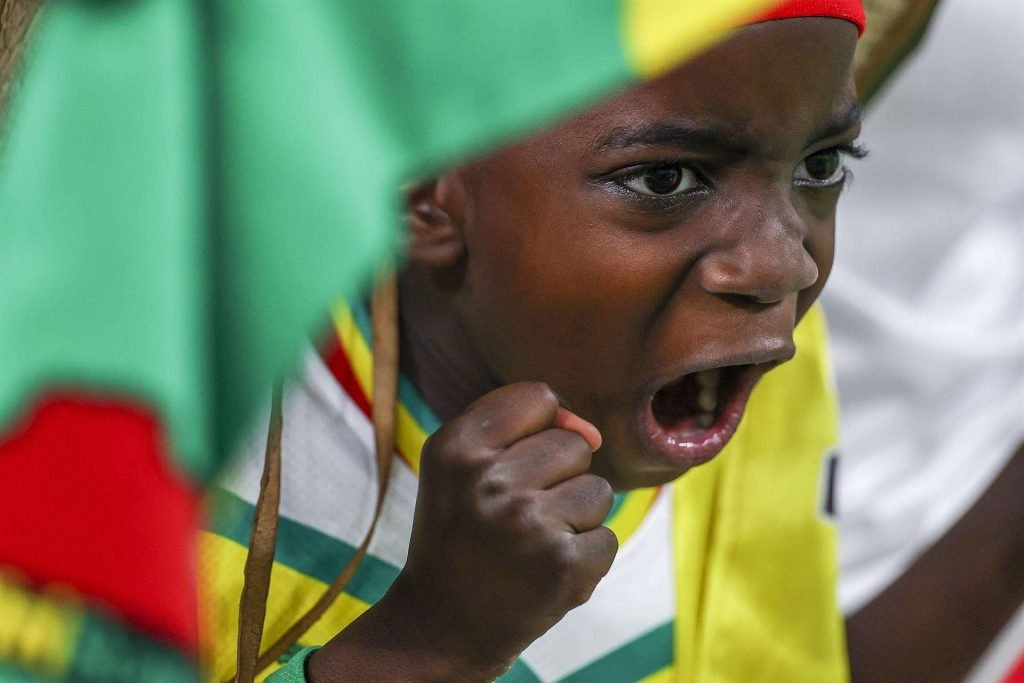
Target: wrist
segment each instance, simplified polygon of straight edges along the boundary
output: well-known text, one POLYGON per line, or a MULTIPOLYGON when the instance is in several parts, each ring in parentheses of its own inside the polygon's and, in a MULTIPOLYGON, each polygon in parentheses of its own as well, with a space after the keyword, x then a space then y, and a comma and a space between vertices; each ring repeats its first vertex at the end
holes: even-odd
POLYGON ((438 611, 423 603, 414 586, 401 574, 386 595, 377 603, 310 657, 306 669, 309 682, 334 681, 387 680, 398 683, 478 683, 493 680, 505 672, 514 660, 501 662, 481 654, 469 640, 449 627, 438 611))
POLYGON ((401 643, 412 652, 416 652, 420 660, 428 663, 432 677, 424 680, 458 683, 476 683, 482 681, 492 681, 505 673, 515 660, 515 656, 503 657, 479 645, 472 636, 477 635, 455 623, 442 601, 426 599, 424 593, 444 596, 442 591, 423 591, 404 570, 381 601, 383 608, 381 617, 395 642, 401 643))

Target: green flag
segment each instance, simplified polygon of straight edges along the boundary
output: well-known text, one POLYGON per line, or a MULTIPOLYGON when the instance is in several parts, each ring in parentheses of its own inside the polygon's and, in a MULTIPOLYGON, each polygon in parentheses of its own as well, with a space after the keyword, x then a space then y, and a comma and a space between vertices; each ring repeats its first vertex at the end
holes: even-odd
POLYGON ((7 422, 48 386, 84 386, 139 398, 155 408, 171 433, 174 451, 195 475, 209 474, 270 379, 285 369, 333 297, 355 288, 399 240, 397 199, 400 183, 561 115, 634 78, 658 72, 710 42, 718 31, 768 3, 763 0, 676 1, 660 0, 513 0, 505 3, 464 0, 307 0, 303 2, 140 0, 133 2, 61 2, 45 7, 28 59, 28 75, 13 106, 0 183, 0 359, 0 420, 7 422))

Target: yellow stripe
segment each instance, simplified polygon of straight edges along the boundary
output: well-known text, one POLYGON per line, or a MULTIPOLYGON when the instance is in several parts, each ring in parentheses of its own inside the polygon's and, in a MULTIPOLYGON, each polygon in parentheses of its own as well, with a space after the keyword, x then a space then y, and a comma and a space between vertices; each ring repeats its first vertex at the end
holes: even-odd
MULTIPOLYGON (((354 319, 350 309, 346 302, 340 301, 332 308, 332 317, 338 339, 346 354, 358 382, 364 393, 372 405, 373 396, 372 391, 372 351, 354 319)), ((428 436, 404 405, 398 403, 396 410, 396 445, 414 472, 418 473, 420 453, 428 436)))
POLYGON ((415 473, 419 472, 420 455, 424 444, 428 436, 403 404, 399 402, 396 409, 396 447, 404 456, 409 465, 415 473))
POLYGON ((348 357, 351 366, 358 382, 368 400, 372 403, 373 396, 372 377, 372 353, 367 343, 353 317, 349 306, 343 301, 339 301, 332 309, 332 317, 339 340, 348 357))
POLYGON ((655 499, 661 487, 652 487, 632 491, 628 493, 613 517, 606 524, 615 534, 621 547, 629 540, 643 522, 655 499))
MULTIPOLYGON (((200 605, 202 610, 201 633, 206 659, 204 663, 204 680, 219 683, 234 674, 236 661, 236 642, 238 609, 246 550, 244 546, 210 532, 201 532, 199 540, 200 578, 200 605)), ((275 561, 273 568, 262 647, 266 647, 275 640, 293 623, 299 619, 324 592, 327 584, 275 561)), ((338 633, 368 608, 369 604, 343 593, 323 616, 301 639, 302 646, 321 645, 338 633)), ((262 680, 279 667, 274 665, 256 680, 262 680)))
POLYGON ((63 677, 69 665, 83 617, 82 612, 72 595, 40 593, 29 589, 10 574, 0 571, 0 634, 0 660, 15 663, 27 669, 57 678, 63 677))
POLYGON ((639 75, 648 78, 659 75, 727 36, 728 30, 775 3, 771 0, 623 0, 625 54, 631 68, 639 75))

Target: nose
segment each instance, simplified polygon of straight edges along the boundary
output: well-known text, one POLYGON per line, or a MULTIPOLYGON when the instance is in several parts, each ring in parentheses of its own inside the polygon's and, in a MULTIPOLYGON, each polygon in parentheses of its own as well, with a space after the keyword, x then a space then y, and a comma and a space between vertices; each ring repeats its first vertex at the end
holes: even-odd
POLYGON ((813 285, 819 277, 818 267, 804 243, 804 231, 794 210, 789 206, 789 212, 781 211, 770 217, 760 210, 749 220, 737 226, 735 237, 729 243, 704 255, 698 265, 701 284, 706 292, 725 297, 735 297, 765 305, 776 303, 813 285))

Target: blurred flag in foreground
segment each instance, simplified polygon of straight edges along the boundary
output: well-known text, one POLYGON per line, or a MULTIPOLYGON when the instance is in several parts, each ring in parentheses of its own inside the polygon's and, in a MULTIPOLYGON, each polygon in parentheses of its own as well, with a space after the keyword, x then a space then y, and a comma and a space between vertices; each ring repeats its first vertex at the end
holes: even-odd
POLYGON ((192 544, 200 490, 273 377, 283 373, 334 297, 354 290, 399 244, 398 187, 411 178, 529 130, 635 79, 654 76, 711 43, 725 29, 774 3, 765 0, 510 0, 374 0, 151 0, 67 1, 48 4, 36 22, 0 152, 0 569, 0 680, 183 681, 194 678, 195 616, 192 544))

